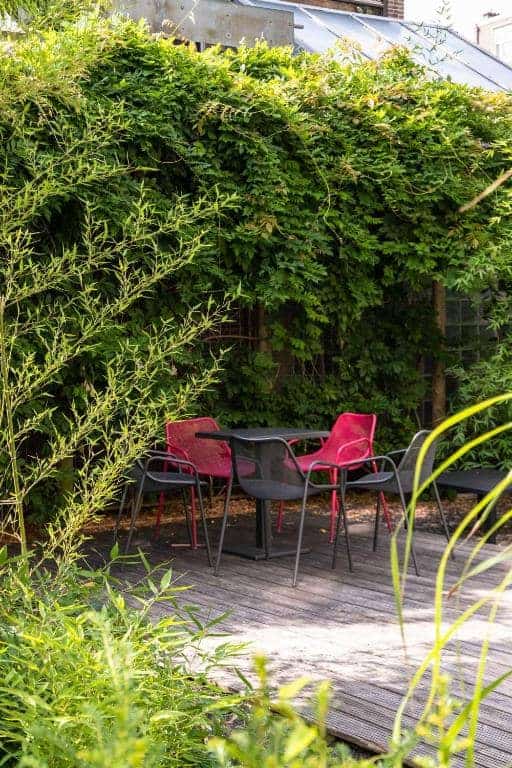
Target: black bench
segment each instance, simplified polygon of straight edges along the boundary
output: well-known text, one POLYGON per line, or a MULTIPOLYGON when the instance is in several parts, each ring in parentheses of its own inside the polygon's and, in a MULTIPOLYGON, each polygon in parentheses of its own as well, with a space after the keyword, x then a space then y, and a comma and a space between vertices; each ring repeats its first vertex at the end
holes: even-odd
MULTIPOLYGON (((460 493, 473 493, 480 500, 489 492, 501 481, 506 477, 506 472, 490 468, 483 467, 475 469, 444 472, 437 480, 438 487, 455 490, 460 493)), ((496 522, 496 507, 494 506, 486 520, 484 526, 484 530, 486 531, 493 527, 496 522)), ((512 481, 503 493, 512 493, 512 481)), ((489 538, 489 542, 496 543, 496 536, 493 535, 489 538)))

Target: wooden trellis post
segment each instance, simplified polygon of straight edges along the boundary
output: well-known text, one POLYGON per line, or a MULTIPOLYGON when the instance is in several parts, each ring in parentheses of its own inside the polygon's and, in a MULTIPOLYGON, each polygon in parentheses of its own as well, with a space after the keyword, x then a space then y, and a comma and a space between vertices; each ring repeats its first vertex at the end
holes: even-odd
MULTIPOLYGON (((432 420, 434 427, 446 418, 446 389, 445 366, 444 361, 437 358, 434 362, 432 380, 432 420)), ((446 329, 446 288, 440 281, 434 281, 432 292, 433 307, 437 326, 444 339, 446 329)))

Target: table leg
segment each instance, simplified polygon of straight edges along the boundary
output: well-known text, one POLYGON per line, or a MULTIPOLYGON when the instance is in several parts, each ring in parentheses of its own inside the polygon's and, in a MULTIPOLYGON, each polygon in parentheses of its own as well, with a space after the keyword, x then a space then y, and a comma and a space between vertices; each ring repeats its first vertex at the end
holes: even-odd
POLYGON ((271 506, 271 502, 267 500, 262 500, 258 499, 256 502, 256 547, 263 549, 266 558, 270 557, 272 553, 272 529, 271 506))
MULTIPOLYGON (((256 560, 261 560, 287 556, 296 556, 296 548, 273 547, 271 508, 271 502, 267 500, 262 500, 258 499, 256 502, 256 519, 255 546, 245 545, 225 545, 224 552, 237 555, 249 559, 256 560)), ((305 554, 311 552, 311 548, 302 548, 300 553, 305 554)))
POLYGON ((265 511, 263 508, 264 502, 258 498, 255 505, 256 509, 256 521, 255 540, 255 544, 257 548, 263 548, 264 542, 264 519, 265 511))
POLYGON ((267 499, 262 502, 262 507, 261 511, 263 526, 263 547, 266 559, 270 558, 272 551, 272 529, 271 508, 271 504, 267 499))

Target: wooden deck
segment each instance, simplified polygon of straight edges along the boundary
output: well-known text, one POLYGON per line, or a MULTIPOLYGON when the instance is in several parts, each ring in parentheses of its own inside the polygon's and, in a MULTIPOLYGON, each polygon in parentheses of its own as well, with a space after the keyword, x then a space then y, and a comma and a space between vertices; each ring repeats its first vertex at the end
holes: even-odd
MULTIPOLYGON (((397 622, 390 573, 388 539, 383 529, 377 553, 372 552, 370 527, 363 523, 351 525, 354 571, 350 574, 341 545, 336 571, 330 570, 330 552, 322 518, 314 517, 309 523, 304 540, 314 551, 303 557, 298 588, 291 588, 292 558, 256 562, 225 554, 220 575, 216 579, 207 565, 205 550, 173 549, 172 554, 177 581, 191 586, 183 601, 197 606, 204 618, 231 611, 219 627, 233 635, 233 641, 250 643, 250 649, 233 663, 250 676, 252 655, 258 651, 267 655, 276 682, 288 681, 305 674, 316 680, 329 678, 334 688, 329 723, 331 733, 355 744, 377 750, 386 749, 395 714, 411 675, 428 650, 433 636, 433 602, 435 573, 445 541, 440 535, 417 532, 415 540, 421 576, 409 575, 405 606, 408 652, 406 661, 397 622)), ((512 764, 512 680, 506 681, 482 706, 475 765, 485 768, 503 768, 512 764)), ((452 691, 463 700, 470 698, 482 641, 490 631, 483 611, 463 627, 446 652, 444 668, 453 678, 452 691)), ((492 635, 487 681, 512 668, 512 592, 506 592, 492 635)), ((445 616, 448 625, 462 610, 496 584, 503 565, 491 572, 477 576, 466 587, 462 595, 446 600, 445 616)), ((170 543, 184 534, 175 526, 165 526, 158 544, 150 543, 150 530, 140 532, 136 541, 156 564, 171 557, 170 543)), ((253 543, 253 519, 239 521, 228 532, 232 541, 253 543)), ((407 727, 413 727, 421 710, 428 684, 426 679, 408 708, 404 722, 407 727)), ((449 565, 449 582, 453 583, 463 567, 465 547, 449 565)), ((293 529, 278 538, 278 543, 293 542, 293 529)), ((216 543, 219 520, 213 520, 211 538, 216 543)), ((228 673, 222 682, 236 685, 237 677, 228 673)), ((496 554, 495 546, 484 547, 483 555, 496 554)), ((463 766, 462 758, 453 764, 463 766)))

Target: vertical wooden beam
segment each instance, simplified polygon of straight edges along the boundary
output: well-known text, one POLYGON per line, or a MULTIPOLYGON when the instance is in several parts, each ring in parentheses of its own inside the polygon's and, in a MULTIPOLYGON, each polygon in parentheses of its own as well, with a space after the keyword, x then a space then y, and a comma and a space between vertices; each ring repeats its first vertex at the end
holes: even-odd
POLYGON ((256 335, 258 339, 257 345, 258 351, 264 353, 269 352, 268 332, 266 320, 266 313, 264 305, 262 303, 258 303, 256 307, 256 322, 257 330, 256 335))
MULTIPOLYGON (((446 416, 446 389, 445 366, 444 361, 440 359, 434 361, 432 381, 432 419, 434 427, 442 421, 446 416)), ((446 329, 446 290, 444 285, 438 281, 434 281, 432 288, 432 300, 436 324, 444 341, 446 329)))

